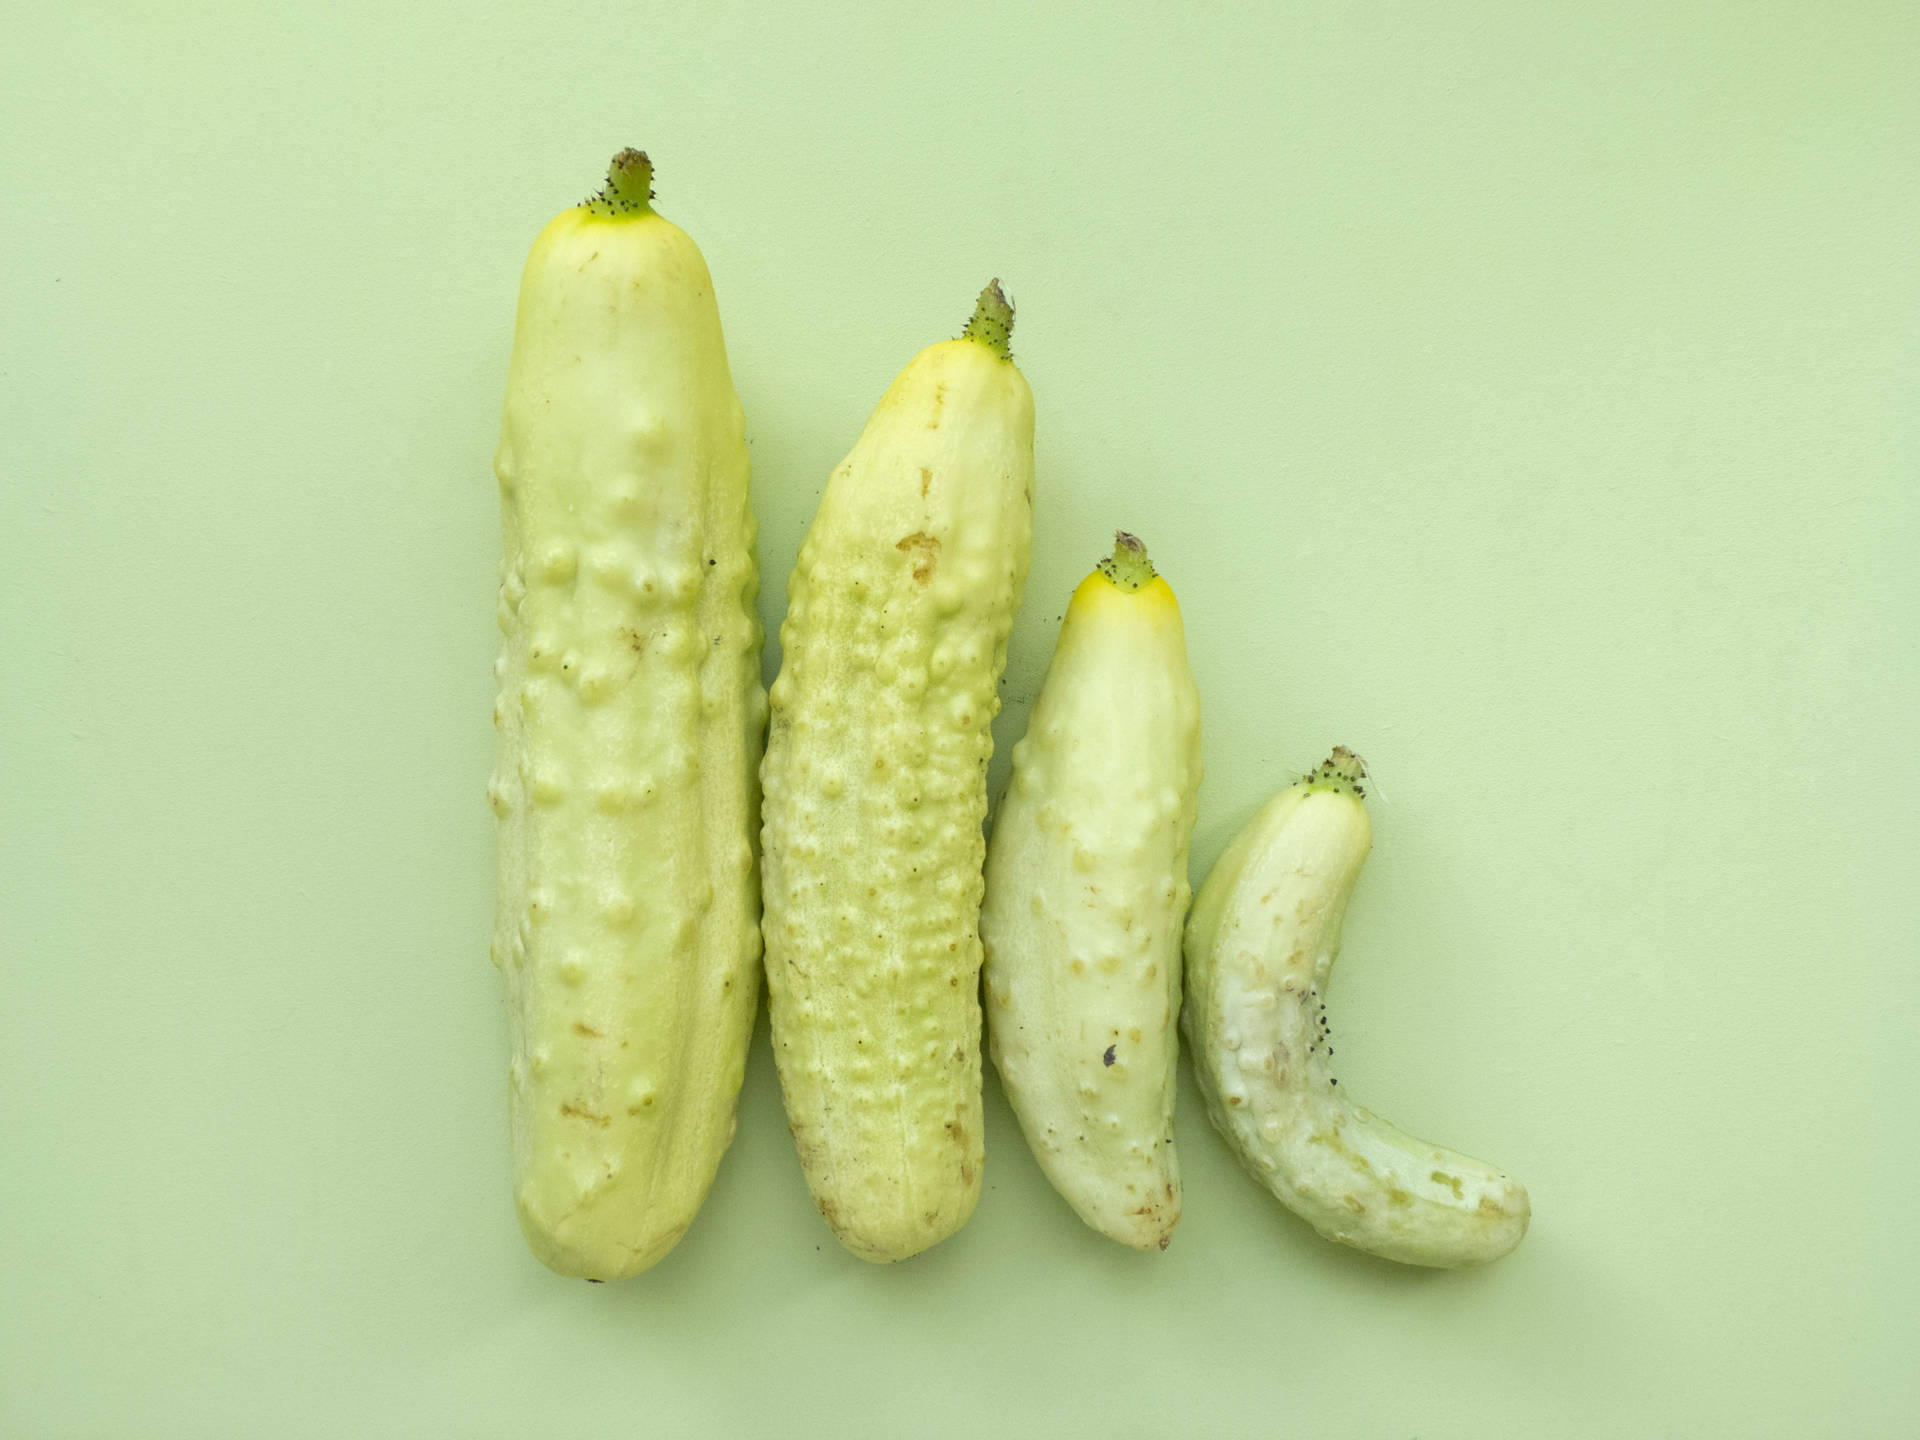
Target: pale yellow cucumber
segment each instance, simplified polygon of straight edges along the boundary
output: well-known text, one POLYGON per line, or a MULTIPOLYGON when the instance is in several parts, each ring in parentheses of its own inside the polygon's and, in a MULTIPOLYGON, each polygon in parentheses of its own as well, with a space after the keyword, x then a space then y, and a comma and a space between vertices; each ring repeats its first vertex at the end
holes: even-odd
POLYGON ((1234 840, 1204 883, 1186 928, 1186 1026, 1196 1077, 1214 1123, 1252 1176, 1327 1238, 1406 1264, 1452 1267, 1492 1261, 1511 1251, 1525 1235, 1531 1213, 1526 1189, 1493 1166, 1413 1137, 1356 1104, 1331 1072, 1331 1030, 1324 1001, 1347 905, 1371 845, 1359 757, 1339 748, 1325 764, 1273 799, 1234 840))
POLYGON ((758 993, 759 909, 752 845, 764 713, 748 456, 709 273, 692 240, 652 210, 647 157, 631 150, 616 157, 606 191, 550 222, 525 264, 497 461, 503 521, 497 769, 488 790, 498 821, 498 904, 493 959, 505 974, 511 1035, 510 1104, 514 1194, 523 1231, 536 1256, 560 1273, 603 1280, 645 1270, 669 1251, 691 1224, 730 1140, 758 993))
POLYGON ((1011 308, 992 284, 962 338, 926 348, 895 379, 847 460, 833 473, 792 575, 763 774, 765 922, 773 1043, 789 1119, 811 1195, 835 1234, 852 1253, 873 1261, 901 1260, 941 1240, 964 1223, 978 1198, 983 1160, 978 983, 986 770, 1008 637, 1029 564, 1033 492, 1033 405, 1028 385, 1008 356, 1011 308))
POLYGON ((1186 862, 1201 775, 1199 696, 1189 669, 1180 606, 1134 536, 1121 534, 1113 553, 1077 588, 1067 610, 1045 685, 1012 757, 1012 780, 995 818, 981 919, 989 1050, 1030 1147, 1053 1185, 1089 1226, 1140 1250, 1166 1247, 1181 1213, 1181 1191, 1173 1131, 1181 986, 1181 932, 1190 896, 1186 862))

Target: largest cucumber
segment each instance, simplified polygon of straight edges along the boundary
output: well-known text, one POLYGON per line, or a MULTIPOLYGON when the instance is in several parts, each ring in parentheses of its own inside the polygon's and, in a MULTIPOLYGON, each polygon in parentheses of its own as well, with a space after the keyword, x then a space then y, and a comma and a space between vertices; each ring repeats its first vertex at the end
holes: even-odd
POLYGON ((1007 352, 1012 307, 989 285, 964 337, 924 349, 895 379, 848 458, 833 474, 792 576, 763 777, 767 952, 773 1043, 791 1128, 815 1203, 851 1252, 875 1262, 907 1258, 962 1225, 978 1198, 983 1157, 978 989, 986 768, 1009 632, 1029 564, 1033 499, 1032 394, 1007 352))
POLYGON ((758 897, 751 844, 764 713, 748 456, 709 273, 693 241, 650 208, 651 166, 640 152, 616 156, 605 192, 557 216, 538 237, 524 269, 497 463, 503 518, 497 769, 488 791, 498 822, 498 904, 493 956, 506 975, 512 1049, 510 1088, 513 1186, 521 1226, 535 1255, 559 1273, 602 1279, 637 1273, 661 1259, 691 1224, 731 1136, 758 991, 758 897))

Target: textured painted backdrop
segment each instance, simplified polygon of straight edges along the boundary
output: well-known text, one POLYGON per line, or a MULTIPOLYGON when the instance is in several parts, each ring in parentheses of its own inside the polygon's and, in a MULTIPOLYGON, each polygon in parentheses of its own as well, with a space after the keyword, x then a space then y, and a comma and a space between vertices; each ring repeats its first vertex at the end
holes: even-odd
POLYGON ((0 58, 0 1005, 0 1431, 24 1436, 1043 1435, 1888 1435, 1914 1431, 1916 1114, 1920 453, 1920 18, 1907 3, 1418 4, 637 6, 577 2, 489 11, 436 5, 10 6, 0 58), (1339 740, 1370 758, 1383 794, 1336 997, 1348 1083, 1412 1129, 1505 1162, 1533 1188, 1535 1231, 1513 1259, 1476 1275, 1413 1274, 1323 1245, 1239 1176, 1183 1091, 1187 1220, 1167 1255, 1126 1254, 1086 1232, 1044 1185, 990 1081, 988 1190, 965 1231, 909 1266, 871 1270, 839 1252, 808 1205, 759 1039, 735 1147, 695 1231, 646 1279, 598 1289, 549 1277, 524 1252, 505 1191, 503 1021, 487 958, 495 435, 518 269, 535 231, 629 142, 657 157, 660 202, 710 257, 753 442, 769 630, 820 486, 900 363, 958 327, 987 276, 1007 280, 1040 416, 1038 540, 1011 661, 996 778, 1044 669, 1066 593, 1120 524, 1141 532, 1184 599, 1207 715, 1196 880, 1259 801, 1339 740))

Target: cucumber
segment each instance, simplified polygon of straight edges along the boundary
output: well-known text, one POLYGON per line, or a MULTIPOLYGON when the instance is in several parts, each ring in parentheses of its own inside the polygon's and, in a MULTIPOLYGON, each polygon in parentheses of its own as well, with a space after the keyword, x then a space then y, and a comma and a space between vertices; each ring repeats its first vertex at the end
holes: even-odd
POLYGON ((497 766, 488 793, 497 816, 498 896, 493 958, 506 980, 512 1055, 509 1074, 513 1187, 521 1227, 534 1253, 558 1273, 600 1280, 638 1273, 664 1257, 692 1222, 734 1132, 744 1059, 758 1001, 759 907, 752 847, 765 702, 760 682, 755 539, 742 411, 732 386, 710 276, 695 243, 651 208, 651 164, 631 149, 616 157, 604 192, 558 215, 537 238, 524 270, 496 465, 503 515, 497 766))
POLYGON ((1033 496, 1033 399, 1009 354, 1012 309, 995 283, 988 286, 963 337, 926 348, 894 380, 846 461, 834 471, 792 574, 763 775, 765 928, 773 1045, 791 1129, 811 1195, 833 1232, 853 1254, 878 1262, 906 1259, 963 1225, 978 1199, 983 1160, 978 983, 986 770, 1008 637, 1029 564, 1033 496))
POLYGON ((1406 1264, 1450 1268, 1496 1260, 1516 1247, 1529 1227, 1530 1207, 1526 1189, 1495 1167, 1413 1137, 1354 1103, 1330 1071, 1333 1048, 1324 999, 1347 905, 1372 844, 1363 800, 1364 765, 1350 751, 1338 747, 1321 767, 1273 799, 1234 840, 1203 884, 1186 932, 1187 1001, 1183 1021, 1193 1053, 1195 1074, 1213 1122, 1249 1173, 1324 1237, 1406 1264))
POLYGON ((1052 1184, 1089 1226, 1118 1242, 1141 1249, 1166 1248, 1181 1212, 1181 1193, 1173 1130, 1181 985, 1181 931, 1190 896, 1186 864, 1201 775, 1199 696, 1189 669, 1179 605, 1137 539, 1122 532, 1111 555, 1073 593, 1047 677, 1024 738, 1014 747, 1011 783, 997 813, 986 865, 986 897, 981 916, 989 1050, 1029 1145, 1052 1184))

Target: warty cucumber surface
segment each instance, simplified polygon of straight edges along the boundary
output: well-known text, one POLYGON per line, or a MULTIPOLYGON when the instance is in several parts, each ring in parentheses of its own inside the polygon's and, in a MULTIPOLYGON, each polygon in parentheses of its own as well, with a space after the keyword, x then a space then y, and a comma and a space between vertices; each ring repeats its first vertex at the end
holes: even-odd
POLYGON ((1070 601, 1046 680, 1023 739, 1014 747, 1011 781, 994 820, 981 921, 989 1050, 1028 1143, 1050 1181, 1086 1224, 1124 1245, 1165 1249, 1182 1212, 1179 1170, 1173 1135, 1181 980, 1181 933, 1190 897, 1186 862, 1202 772, 1199 696, 1190 671, 1179 604, 1133 535, 1120 534, 1113 555, 1082 582, 1070 601))
POLYGON ((895 378, 846 461, 832 475, 792 575, 763 774, 765 925, 773 1044, 791 1129, 813 1199, 836 1236, 852 1253, 875 1262, 906 1259, 964 1224, 978 1199, 983 1163, 978 984, 986 771, 1008 638, 1029 565, 1034 479, 1032 394, 1007 350, 1013 314, 996 283, 988 287, 963 337, 926 348, 895 378))
POLYGON ((711 278, 695 243, 651 208, 651 165, 630 150, 616 157, 605 192, 557 216, 536 240, 524 270, 496 467, 503 513, 497 768, 488 789, 497 818, 498 893, 493 959, 505 975, 512 1050, 509 1074, 513 1188, 520 1224, 533 1253, 559 1273, 603 1280, 643 1271, 668 1252, 692 1223, 730 1139, 758 994, 759 904, 752 847, 765 702, 760 682, 755 541, 743 416, 730 378, 711 278))

